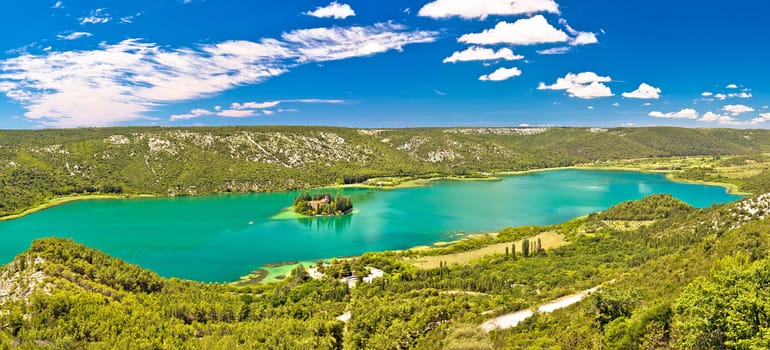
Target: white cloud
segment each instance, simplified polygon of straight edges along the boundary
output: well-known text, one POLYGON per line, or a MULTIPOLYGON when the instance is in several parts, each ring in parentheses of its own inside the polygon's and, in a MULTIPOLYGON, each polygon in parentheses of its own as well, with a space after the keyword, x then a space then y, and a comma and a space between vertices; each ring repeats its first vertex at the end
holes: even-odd
POLYGON ((597 82, 592 83, 587 85, 577 85, 567 89, 567 93, 572 97, 575 97, 583 99, 590 99, 602 97, 609 97, 614 95, 609 87, 601 83, 597 82))
POLYGON ((604 84, 613 80, 609 77, 600 76, 593 72, 584 72, 578 74, 568 73, 564 78, 558 78, 554 84, 548 85, 542 82, 538 86, 537 90, 564 90, 572 97, 584 99, 589 99, 601 97, 607 97, 614 96, 610 88, 604 84))
POLYGON ((465 43, 487 45, 501 44, 522 45, 531 45, 547 43, 556 43, 567 42, 570 38, 566 33, 554 27, 540 14, 531 18, 517 20, 516 22, 510 23, 503 21, 499 22, 494 28, 485 30, 480 33, 474 33, 462 35, 458 40, 465 43))
POLYGON ((642 105, 644 106, 651 106, 652 104, 653 103, 647 102, 642 105))
POLYGON ((344 18, 355 16, 355 13, 351 6, 347 4, 341 4, 335 1, 333 1, 328 5, 324 7, 318 7, 313 11, 308 11, 303 14, 319 18, 323 18, 346 19, 344 18))
POLYGON ((592 110, 595 108, 592 106, 588 106, 587 109, 592 110))
POLYGON ((714 97, 720 100, 725 100, 728 96, 725 94, 719 93, 715 95, 714 96, 714 97))
POLYGON ((620 106, 620 104, 616 102, 617 103, 613 103, 613 106, 618 107, 620 106))
POLYGON ((105 8, 99 8, 90 12, 89 16, 79 18, 80 23, 81 25, 92 24, 104 24, 110 22, 112 19, 111 15, 105 13, 105 8))
POLYGON ((495 60, 501 59, 504 60, 519 60, 524 58, 524 56, 514 54, 512 50, 508 48, 502 48, 496 51, 492 49, 475 46, 472 46, 463 51, 456 51, 451 56, 444 59, 442 63, 454 63, 464 61, 472 61, 495 60))
POLYGON ((507 80, 511 78, 520 76, 523 72, 521 70, 515 67, 510 68, 500 68, 492 73, 485 75, 480 76, 478 80, 485 81, 502 81, 507 80))
POLYGON ((567 31, 572 37, 569 43, 573 46, 577 46, 593 44, 598 43, 598 39, 595 33, 589 32, 581 32, 572 28, 564 18, 559 19, 559 23, 564 26, 567 31))
POLYGON ((231 109, 239 110, 248 109, 262 109, 271 108, 275 107, 281 103, 281 101, 270 101, 266 102, 247 102, 242 104, 238 103, 234 103, 231 105, 231 109))
POLYGON ((565 54, 569 52, 573 48, 566 46, 564 47, 558 47, 547 49, 542 50, 538 50, 537 53, 543 55, 556 55, 565 54))
POLYGON ((714 95, 712 92, 704 92, 700 94, 702 95, 700 96, 705 97, 710 97, 714 95))
POLYGON ((423 17, 440 18, 460 17, 467 19, 474 19, 472 18, 484 19, 488 16, 493 15, 506 16, 530 14, 541 12, 545 12, 559 14, 558 4, 553 0, 485 0, 481 1, 459 0, 436 0, 425 5, 419 10, 418 15, 423 17))
POLYGON ((193 109, 190 113, 177 115, 172 115, 170 118, 171 121, 183 120, 187 120, 197 118, 203 116, 213 115, 217 112, 213 112, 203 109, 193 109))
POLYGON ((728 94, 728 97, 735 98, 741 98, 745 99, 752 98, 753 96, 751 93, 747 92, 741 92, 739 93, 734 93, 728 94))
POLYGON ((228 118, 241 118, 254 117, 259 115, 259 113, 255 111, 251 110, 242 110, 228 109, 224 110, 218 109, 215 111, 211 111, 204 109, 193 109, 190 113, 177 115, 173 115, 170 117, 170 121, 174 121, 187 120, 193 119, 205 116, 216 116, 228 118))
POLYGON ((217 113, 217 116, 231 118, 244 118, 256 116, 259 114, 255 111, 251 110, 237 110, 230 109, 226 110, 223 110, 217 113))
POLYGON ((737 105, 727 105, 722 108, 723 111, 730 113, 735 116, 745 113, 752 112, 756 111, 754 109, 748 106, 747 106, 739 104, 737 105))
POLYGON ((595 33, 589 32, 579 32, 576 36, 570 39, 570 45, 575 46, 587 45, 591 44, 595 44, 599 42, 597 37, 596 37, 595 33))
POLYGON ((92 35, 91 33, 87 32, 70 32, 69 34, 63 35, 57 35, 57 38, 61 40, 75 40, 86 37, 91 37, 92 35))
POLYGON ((565 90, 577 84, 589 84, 595 82, 610 82, 612 81, 611 77, 604 77, 592 72, 583 72, 578 74, 568 73, 564 78, 558 78, 555 84, 548 86, 541 82, 538 88, 540 90, 565 90))
POLYGON ((54 5, 50 8, 57 9, 59 9, 64 7, 63 3, 61 2, 63 1, 56 1, 54 5))
POLYGON ((433 41, 437 34, 433 32, 408 31, 402 26, 386 23, 372 26, 293 31, 284 34, 282 40, 264 39, 258 42, 244 41, 230 41, 191 48, 172 49, 134 39, 127 40, 114 44, 102 44, 98 49, 83 51, 50 52, 38 55, 26 54, 16 57, 0 60, 0 93, 19 103, 27 110, 25 117, 45 126, 68 127, 114 125, 123 122, 149 118, 146 114, 166 104, 206 97, 241 85, 254 84, 284 73, 299 64, 371 55, 391 50, 400 50, 404 45, 433 41))
POLYGON ((730 84, 726 86, 726 88, 731 89, 736 89, 739 87, 735 84, 730 84))
POLYGON ((720 124, 735 125, 740 123, 730 116, 717 114, 710 111, 702 116, 698 121, 709 122, 716 122, 720 124))
POLYGON ((622 93, 622 96, 626 98, 645 99, 660 99, 660 93, 663 91, 659 88, 654 87, 645 83, 641 83, 636 91, 622 93))
POLYGON ((648 114, 650 117, 661 118, 689 119, 698 119, 698 113, 693 109, 686 108, 681 110, 678 112, 665 113, 658 111, 653 111, 648 114))
POLYGON ((418 31, 407 32, 405 26, 392 23, 379 23, 371 26, 363 27, 358 26, 342 28, 337 27, 329 28, 320 28, 296 30, 282 35, 282 40, 296 47, 300 62, 313 61, 318 62, 368 56, 393 50, 401 51, 404 45, 419 43, 427 43, 435 41, 438 32, 418 31))
POLYGON ((273 115, 278 112, 286 112, 297 111, 294 109, 278 109, 277 111, 269 109, 277 106, 281 104, 300 103, 307 104, 345 104, 349 101, 334 99, 293 99, 286 100, 259 102, 232 103, 229 109, 224 109, 220 106, 215 106, 213 111, 205 109, 194 109, 185 114, 179 114, 170 116, 169 120, 173 121, 188 120, 206 116, 217 116, 227 118, 243 118, 254 117, 262 115, 268 116, 273 115))

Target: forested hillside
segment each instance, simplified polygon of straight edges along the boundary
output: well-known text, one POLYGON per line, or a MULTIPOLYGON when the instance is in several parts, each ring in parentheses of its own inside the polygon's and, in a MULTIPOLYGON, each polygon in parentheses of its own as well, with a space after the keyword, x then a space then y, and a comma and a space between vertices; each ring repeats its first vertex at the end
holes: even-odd
POLYGON ((698 210, 663 195, 620 205, 602 213, 551 226, 505 229, 496 237, 466 241, 452 247, 426 251, 371 253, 355 259, 332 262, 326 277, 316 280, 300 269, 280 283, 250 288, 167 279, 65 239, 37 240, 28 251, 0 270, 0 347, 47 348, 366 349, 659 349, 766 348, 770 343, 770 323, 768 319, 770 271, 770 193, 724 205, 698 210), (510 253, 508 248, 465 264, 441 264, 435 268, 418 268, 410 262, 423 255, 451 254, 530 237, 546 232, 563 234, 570 243, 557 249, 510 253), (496 316, 538 305, 548 300, 596 286, 601 290, 574 306, 548 313, 537 313, 514 328, 485 332, 479 325, 496 316), (386 275, 352 289, 333 278, 340 271, 358 271, 360 276, 374 266, 386 275), (646 223, 642 226, 615 225, 618 221, 646 223))
POLYGON ((284 190, 339 183, 353 183, 380 176, 439 174, 453 175, 567 166, 595 161, 634 158, 697 155, 753 154, 770 151, 770 132, 765 130, 650 128, 585 129, 577 128, 444 128, 406 129, 357 129, 322 127, 259 127, 169 128, 138 127, 126 128, 17 131, 0 131, 0 216, 16 213, 58 196, 83 193, 179 195, 215 193, 284 190))

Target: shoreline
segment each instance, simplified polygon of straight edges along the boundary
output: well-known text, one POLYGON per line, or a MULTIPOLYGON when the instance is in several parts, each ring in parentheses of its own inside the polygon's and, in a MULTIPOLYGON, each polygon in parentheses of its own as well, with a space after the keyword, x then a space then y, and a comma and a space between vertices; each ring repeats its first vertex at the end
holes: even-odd
MULTIPOLYGON (((501 176, 512 176, 551 171, 566 170, 626 171, 631 172, 666 174, 666 178, 673 182, 723 187, 730 194, 742 196, 749 196, 753 193, 742 192, 737 185, 729 183, 713 182, 678 179, 673 176, 674 170, 652 170, 639 167, 607 166, 594 166, 586 164, 561 167, 523 170, 519 171, 505 171, 492 173, 487 177, 478 177, 438 176, 427 178, 410 179, 393 186, 380 186, 365 184, 330 185, 315 187, 317 189, 326 189, 357 188, 386 190, 405 189, 429 186, 431 182, 440 181, 502 181, 501 176)), ((64 204, 77 201, 91 200, 131 199, 154 198, 161 198, 161 196, 148 194, 124 194, 120 195, 77 195, 52 198, 46 202, 18 213, 4 216, 0 216, 0 222, 21 218, 28 215, 64 204)), ((197 194, 196 196, 214 195, 218 193, 197 194)), ((291 190, 264 192, 269 193, 286 192, 291 190)), ((647 160, 645 159, 632 159, 636 160, 647 160)))
POLYGON ((25 210, 19 213, 3 216, 0 217, 0 221, 8 221, 18 219, 31 214, 45 210, 68 203, 80 201, 93 200, 109 200, 126 199, 149 198, 158 198, 155 195, 143 194, 109 195, 105 194, 99 194, 97 195, 73 195, 61 197, 57 197, 50 199, 46 202, 34 207, 25 210))
POLYGON ((481 239, 498 236, 499 231, 478 231, 480 232, 463 233, 461 238, 448 241, 441 241, 435 242, 430 245, 418 245, 403 249, 397 249, 380 251, 366 252, 358 255, 346 256, 329 257, 310 260, 306 259, 299 261, 277 262, 264 264, 245 275, 240 277, 239 280, 223 283, 234 285, 257 285, 278 282, 282 280, 275 277, 286 273, 301 265, 307 267, 314 266, 315 261, 323 261, 342 260, 359 258, 362 254, 377 252, 389 252, 398 253, 408 251, 422 251, 432 249, 444 248, 461 242, 466 240, 477 239, 481 239))
MULTIPOLYGON (((375 185, 363 183, 336 185, 330 185, 319 187, 319 189, 333 189, 356 188, 370 189, 387 190, 414 188, 429 186, 431 182, 442 181, 502 181, 502 178, 496 177, 492 174, 491 176, 483 177, 470 177, 448 176, 442 175, 433 177, 408 179, 395 185, 375 185)), ((391 178, 397 178, 395 175, 391 178)))
POLYGON ((571 166, 552 168, 526 170, 522 171, 510 171, 494 173, 494 175, 511 176, 551 171, 564 170, 577 170, 600 171, 618 171, 635 172, 653 174, 665 174, 667 180, 678 183, 703 185, 720 187, 724 188, 728 194, 742 196, 750 196, 754 193, 740 191, 739 186, 731 183, 711 181, 704 181, 681 179, 674 176, 674 173, 678 170, 652 170, 639 167, 605 166, 590 166, 576 165, 571 166))

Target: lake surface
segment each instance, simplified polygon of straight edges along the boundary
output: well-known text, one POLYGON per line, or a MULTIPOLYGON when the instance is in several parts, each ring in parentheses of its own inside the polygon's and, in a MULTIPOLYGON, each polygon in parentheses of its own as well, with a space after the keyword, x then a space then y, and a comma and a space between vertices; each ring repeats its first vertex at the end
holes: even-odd
POLYGON ((370 251, 401 249, 455 239, 463 232, 493 231, 510 226, 554 224, 604 209, 621 202, 657 193, 668 193, 697 207, 737 200, 739 196, 730 195, 721 187, 677 183, 667 180, 664 175, 629 172, 577 170, 559 170, 504 177, 504 181, 439 181, 428 187, 393 190, 354 189, 330 190, 350 195, 358 213, 344 217, 291 219, 270 219, 292 203, 296 192, 291 192, 150 199, 79 201, 56 207, 15 220, 0 222, 0 264, 9 262, 18 254, 26 250, 34 239, 49 236, 66 237, 154 271, 164 276, 206 281, 232 281, 267 263, 355 255, 370 251))

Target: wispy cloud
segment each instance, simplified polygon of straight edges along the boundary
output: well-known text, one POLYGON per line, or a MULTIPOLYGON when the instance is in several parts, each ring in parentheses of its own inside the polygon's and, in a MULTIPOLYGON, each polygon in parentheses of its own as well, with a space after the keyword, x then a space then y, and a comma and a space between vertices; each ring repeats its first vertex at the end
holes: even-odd
POLYGON ((51 5, 51 8, 56 9, 64 8, 64 5, 62 1, 56 1, 52 7, 51 5))
POLYGON ((490 0, 480 1, 458 0, 437 0, 424 5, 418 12, 419 16, 441 19, 453 17, 459 17, 467 19, 474 19, 472 18, 485 19, 491 15, 498 15, 503 16, 531 14, 543 12, 559 14, 559 8, 557 3, 553 0, 490 0))
POLYGON ((388 22, 376 24, 371 26, 361 27, 356 26, 344 28, 335 27, 331 28, 318 28, 297 30, 283 34, 282 38, 286 45, 293 47, 300 62, 312 61, 316 62, 368 56, 392 50, 402 51, 404 45, 419 43, 429 43, 434 41, 439 33, 428 31, 407 31, 405 26, 388 22))
POLYGON ((81 25, 92 24, 102 24, 110 22, 112 19, 112 15, 105 13, 105 8, 99 8, 91 11, 89 15, 84 17, 79 18, 80 23, 81 25))
POLYGON ((538 50, 537 53, 543 55, 558 55, 565 54, 571 51, 573 49, 572 48, 568 46, 563 46, 565 47, 558 47, 541 50, 538 50))
POLYGON ((216 116, 228 118, 243 118, 274 115, 278 112, 282 112, 297 111, 294 109, 282 109, 272 110, 282 104, 345 104, 349 101, 334 99, 291 99, 285 100, 258 102, 232 103, 229 108, 225 109, 219 106, 215 107, 213 111, 206 109, 192 109, 189 113, 173 115, 168 119, 172 121, 188 120, 206 116, 216 116))
POLYGON ((91 37, 92 35, 91 33, 87 32, 68 32, 70 33, 57 35, 57 38, 61 40, 75 40, 86 37, 91 37))
POLYGON ((401 50, 405 45, 435 41, 436 32, 408 31, 404 26, 388 23, 382 23, 366 27, 326 28, 299 30, 285 33, 281 39, 265 39, 258 41, 230 41, 191 48, 171 49, 136 39, 127 40, 114 44, 103 44, 98 49, 86 51, 51 52, 38 55, 28 54, 0 61, 0 91, 26 108, 25 117, 44 125, 58 127, 105 126, 133 120, 148 119, 147 113, 165 104, 210 96, 238 86, 258 83, 275 76, 283 74, 299 64, 366 56, 393 50, 401 50))
POLYGON ((325 18, 346 19, 344 18, 355 16, 355 12, 354 11, 349 4, 342 4, 335 1, 324 7, 318 7, 314 10, 303 13, 310 16, 321 18, 325 18))

